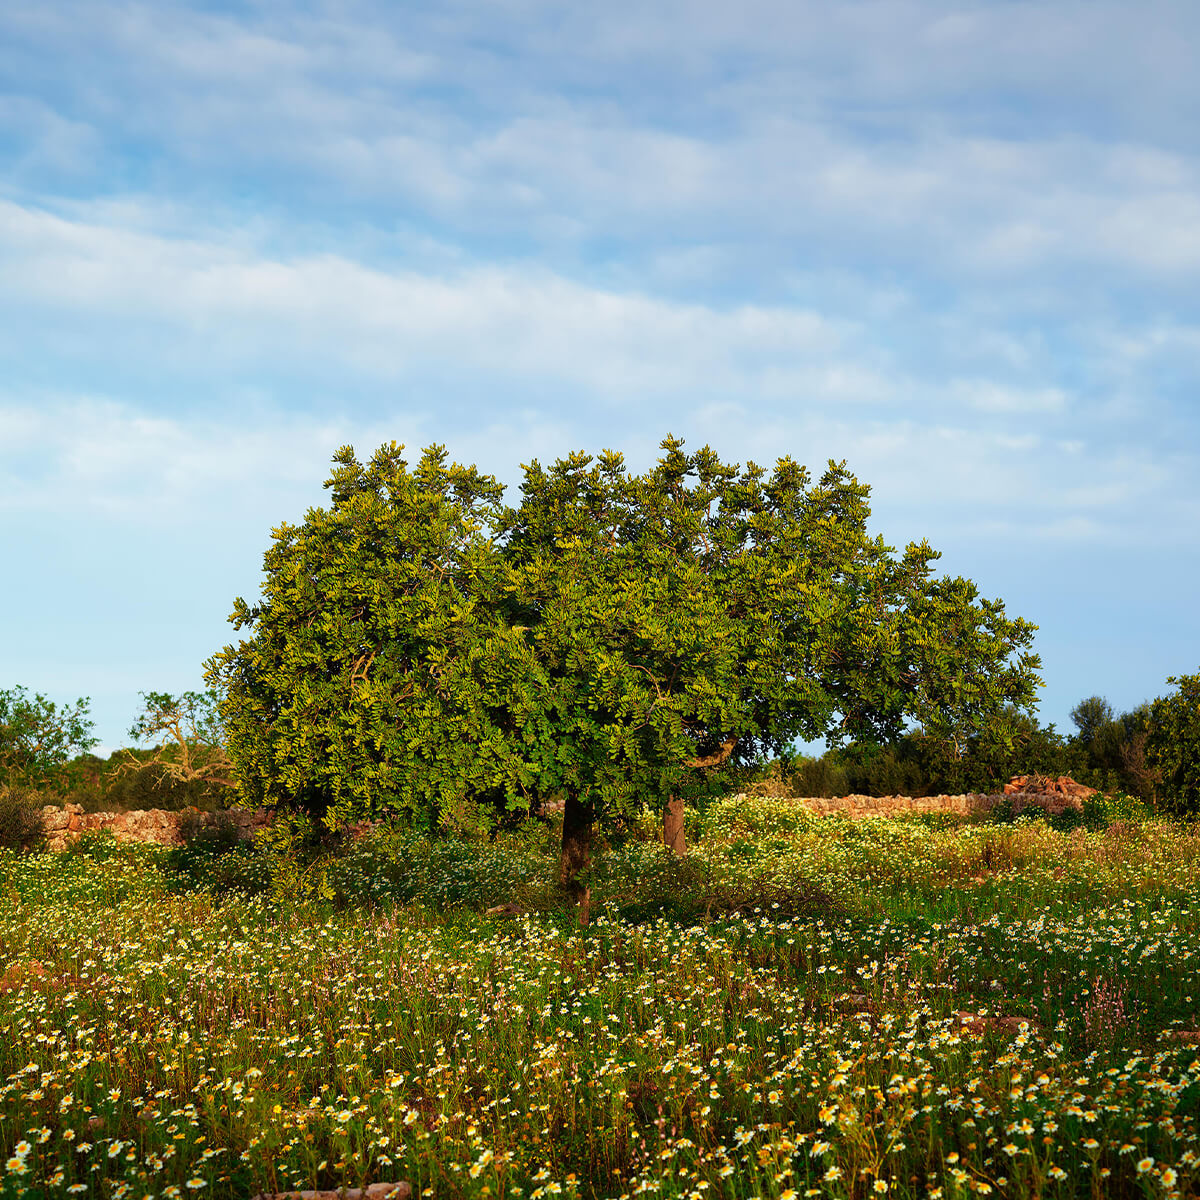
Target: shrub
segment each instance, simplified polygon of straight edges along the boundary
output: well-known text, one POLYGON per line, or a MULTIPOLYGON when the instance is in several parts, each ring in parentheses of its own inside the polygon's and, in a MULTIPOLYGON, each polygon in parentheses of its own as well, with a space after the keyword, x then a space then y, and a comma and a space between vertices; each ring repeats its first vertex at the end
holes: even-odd
POLYGON ((1130 822, 1141 823, 1150 818, 1151 810, 1140 798, 1118 790, 1111 795, 1100 793, 1083 800, 1083 823, 1093 828, 1104 828, 1116 822, 1130 822))
POLYGON ((791 775, 789 794, 800 797, 835 797, 847 795, 849 791, 846 769, 826 755, 816 759, 806 759, 797 765, 791 775))
POLYGON ((38 791, 25 787, 0 785, 0 847, 22 851, 40 849, 45 841, 45 829, 41 808, 43 798, 38 791))

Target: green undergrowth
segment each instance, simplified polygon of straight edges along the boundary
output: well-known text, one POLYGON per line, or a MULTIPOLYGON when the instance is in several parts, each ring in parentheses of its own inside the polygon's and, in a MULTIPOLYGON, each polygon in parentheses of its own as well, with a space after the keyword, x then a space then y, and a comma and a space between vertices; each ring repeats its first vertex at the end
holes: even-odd
POLYGON ((783 800, 724 801, 691 818, 689 855, 682 861, 634 837, 598 854, 591 883, 596 919, 581 932, 555 886, 554 827, 534 825, 491 841, 436 839, 387 828, 335 849, 295 837, 252 848, 194 844, 180 851, 87 838, 69 853, 0 856, 0 1196, 248 1197, 258 1192, 408 1180, 419 1197, 658 1197, 1195 1196, 1200 1188, 1200 1044, 1199 830, 1134 814, 1057 829, 1045 820, 817 819, 783 800))

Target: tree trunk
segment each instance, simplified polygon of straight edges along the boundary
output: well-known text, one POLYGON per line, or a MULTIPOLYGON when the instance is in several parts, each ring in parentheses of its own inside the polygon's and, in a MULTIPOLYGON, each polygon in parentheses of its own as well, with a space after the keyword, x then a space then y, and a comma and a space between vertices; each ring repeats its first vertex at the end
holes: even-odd
POLYGON ((683 857, 686 853, 684 822, 684 803, 680 796, 671 796, 663 817, 663 843, 671 850, 674 855, 683 857))
POLYGON ((563 836, 560 864, 560 884, 578 906, 578 922, 581 928, 589 923, 590 916, 590 884, 586 878, 591 864, 591 845, 594 813, 591 805, 569 792, 564 803, 563 836))

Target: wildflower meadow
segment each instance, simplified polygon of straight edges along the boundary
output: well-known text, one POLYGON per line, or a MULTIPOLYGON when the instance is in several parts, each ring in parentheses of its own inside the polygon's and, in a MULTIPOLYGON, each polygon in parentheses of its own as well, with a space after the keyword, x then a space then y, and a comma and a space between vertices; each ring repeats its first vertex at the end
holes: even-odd
POLYGON ((554 885, 554 829, 536 823, 491 839, 453 840, 382 827, 339 850, 303 860, 266 845, 166 849, 91 838, 60 854, 0 854, 0 1196, 178 1200, 407 1181, 419 1197, 771 1197, 1180 1197, 1200 1195, 1200 829, 1185 824, 1098 814, 1070 829, 1027 816, 1015 821, 814 818, 791 801, 739 798, 715 803, 694 818, 686 859, 635 835, 598 853, 591 882, 596 918, 582 931, 554 885))

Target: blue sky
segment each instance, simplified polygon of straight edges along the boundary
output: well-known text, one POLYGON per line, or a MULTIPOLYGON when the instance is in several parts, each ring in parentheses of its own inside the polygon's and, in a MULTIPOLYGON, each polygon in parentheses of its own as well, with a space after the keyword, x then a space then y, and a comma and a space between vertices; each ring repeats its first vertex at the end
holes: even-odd
POLYGON ((452 455, 515 484, 521 461, 613 446, 643 468, 667 431, 739 461, 843 459, 872 488, 876 530, 898 545, 928 537, 949 573, 966 575, 1039 627, 1045 682, 1039 715, 1063 727, 1080 697, 1105 693, 1119 710, 1165 691, 1167 675, 1200 669, 1200 73, 1200 8, 1192 0, 1127 2, 662 2, 212 3, 7 0, 0 10, 0 688, 19 683, 63 701, 89 695, 103 745, 122 745, 142 691, 200 687, 202 660, 231 637, 232 598, 256 593, 270 528, 321 501, 330 458, 339 445, 446 443, 452 455))

